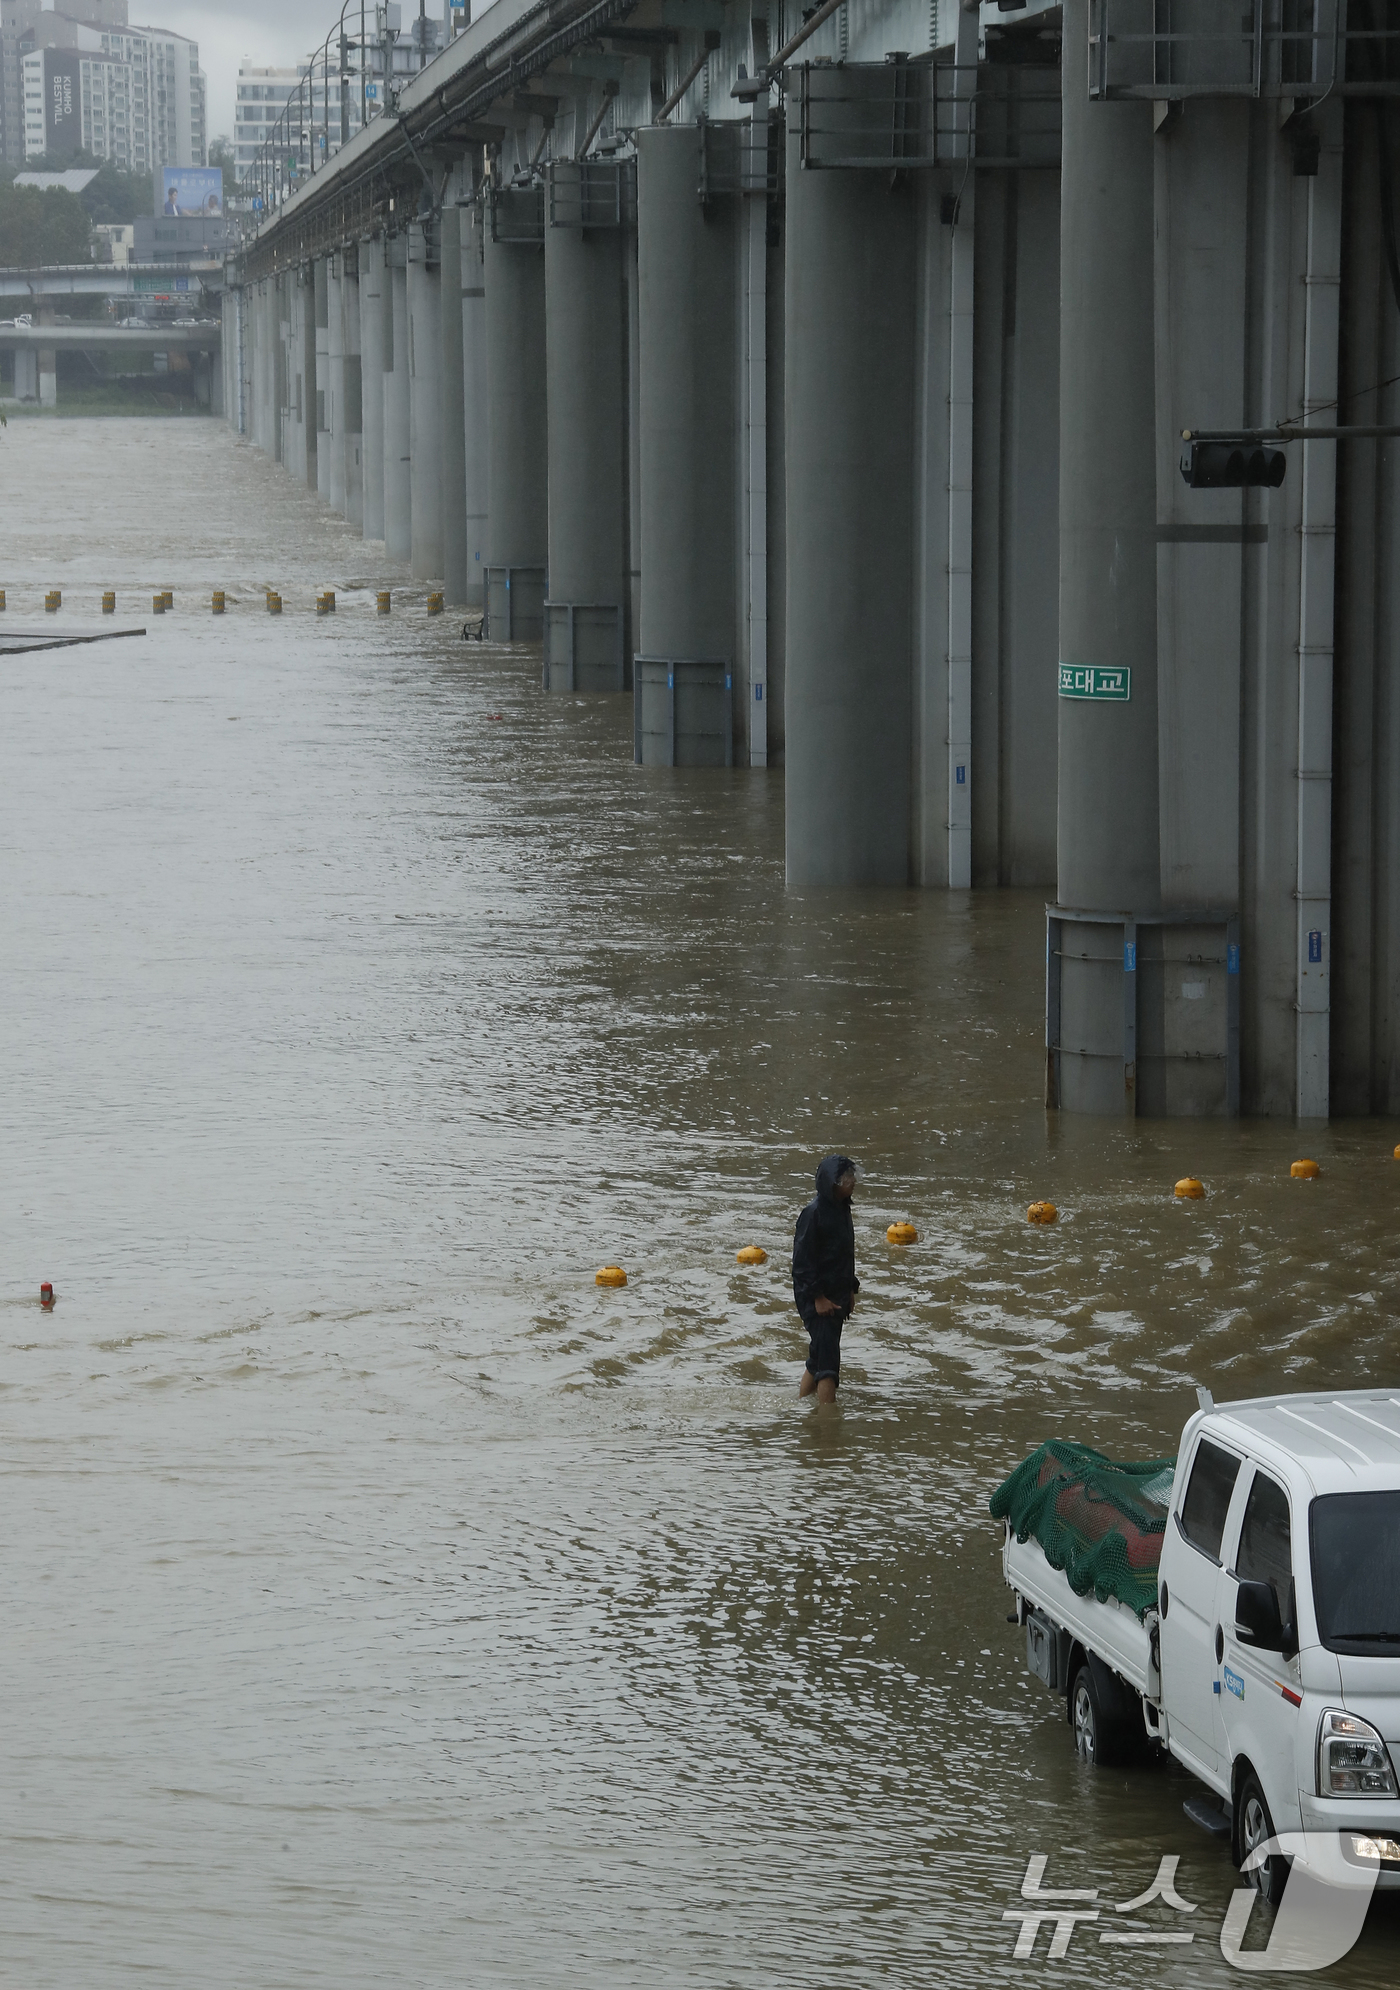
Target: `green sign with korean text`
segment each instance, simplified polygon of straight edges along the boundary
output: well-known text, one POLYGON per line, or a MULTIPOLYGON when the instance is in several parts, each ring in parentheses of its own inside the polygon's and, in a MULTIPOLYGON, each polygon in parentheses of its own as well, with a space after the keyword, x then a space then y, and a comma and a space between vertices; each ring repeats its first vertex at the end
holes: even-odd
POLYGON ((1058 667, 1058 693, 1061 698, 1086 699, 1128 703, 1131 696, 1131 670, 1127 668, 1114 668, 1073 664, 1061 662, 1058 667))

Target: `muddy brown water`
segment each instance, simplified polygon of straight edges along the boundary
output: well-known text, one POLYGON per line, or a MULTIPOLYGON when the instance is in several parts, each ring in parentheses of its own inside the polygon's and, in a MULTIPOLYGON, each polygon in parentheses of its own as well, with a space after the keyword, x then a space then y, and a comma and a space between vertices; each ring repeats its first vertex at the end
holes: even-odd
MULTIPOLYGON (((426 617, 424 590, 216 424, 16 421, 0 439, 8 615, 91 623, 109 586, 124 623, 169 584, 176 606, 140 640, 0 659, 4 1101, 0 1395, 5 1615, 0 1637, 0 1976, 37 1985, 712 1985, 1234 1981, 1216 1946, 1235 1872, 1180 1808, 1192 1784, 1172 1767, 1093 1773, 1075 1760, 1060 1704, 1026 1677, 986 1498, 1035 1442, 1062 1433, 1132 1457, 1170 1453, 1200 1380, 1218 1396, 1399 1381, 1394 1268, 1400 1126, 1049 1123, 1040 1106, 1043 912, 1034 894, 785 894, 781 773, 636 771, 626 701, 541 696, 536 653, 462 643, 460 619, 426 617), (857 1155, 861 1296, 834 1410, 797 1404, 802 1343, 784 1263, 816 1160, 833 1146, 857 1155), (1049 1854, 1046 1885, 1096 1887, 1109 1914, 1176 1853, 1195 1942, 1114 1954, 1081 1927, 1065 1963, 1014 1961, 1012 1908, 1032 1854, 1049 1854), (1060 1205, 1053 1230, 1025 1223, 1035 1197, 1060 1205), (1172 1199, 1185 1171, 1207 1181, 1203 1203, 1172 1199), (915 1248, 884 1243, 894 1218, 918 1224, 915 1248), (624 1292, 595 1288, 603 1262, 628 1268, 624 1292), (1322 1162, 1316 1183, 1288 1178, 1301 1150, 1322 1162)), ((1393 1983, 1400 1917, 1383 1901, 1334 1982, 1393 1983)))

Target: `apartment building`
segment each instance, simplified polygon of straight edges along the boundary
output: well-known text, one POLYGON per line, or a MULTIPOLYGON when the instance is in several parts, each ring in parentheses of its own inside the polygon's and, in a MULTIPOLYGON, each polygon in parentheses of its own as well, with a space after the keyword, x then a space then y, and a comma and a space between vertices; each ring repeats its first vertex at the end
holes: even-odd
POLYGON ((48 152, 60 157, 82 150, 131 171, 149 171, 161 165, 198 166, 207 162, 206 80, 198 64, 198 44, 169 31, 115 23, 105 28, 70 22, 72 32, 63 42, 29 48, 21 57, 23 157, 32 158, 48 152))
POLYGON ((126 26, 129 0, 63 0, 45 5, 42 0, 0 0, 0 157, 12 165, 21 165, 27 156, 25 141, 24 56, 43 47, 78 48, 81 29, 126 26))

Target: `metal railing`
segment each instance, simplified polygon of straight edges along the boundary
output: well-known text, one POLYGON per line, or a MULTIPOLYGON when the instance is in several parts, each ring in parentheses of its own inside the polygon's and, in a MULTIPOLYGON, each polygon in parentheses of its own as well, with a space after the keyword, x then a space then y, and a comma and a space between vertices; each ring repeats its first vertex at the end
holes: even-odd
POLYGON ((591 159, 552 161, 546 174, 548 226, 584 229, 614 229, 632 225, 636 215, 636 160, 591 159))
POLYGON ((701 123, 698 196, 702 202, 719 197, 761 193, 776 195, 782 190, 785 176, 785 127, 782 113, 772 110, 766 122, 766 139, 750 120, 701 123))
POLYGON ((493 182, 486 182, 484 197, 490 239, 495 243, 510 243, 543 246, 545 224, 545 197, 543 183, 538 181, 525 188, 500 188, 493 182), (512 197, 508 201, 503 197, 508 194, 512 197))
POLYGON ((1058 70, 1044 65, 979 67, 894 61, 882 64, 802 65, 796 76, 788 72, 790 104, 796 87, 800 160, 804 169, 858 169, 892 171, 949 167, 968 162, 981 169, 1055 167, 1061 162, 1061 112, 1058 70))
POLYGON ((1195 96, 1266 98, 1342 95, 1384 96, 1400 94, 1400 28, 1382 24, 1389 9, 1379 0, 1241 0, 1233 7, 1216 0, 1090 0, 1088 86, 1090 98, 1174 100, 1195 96))

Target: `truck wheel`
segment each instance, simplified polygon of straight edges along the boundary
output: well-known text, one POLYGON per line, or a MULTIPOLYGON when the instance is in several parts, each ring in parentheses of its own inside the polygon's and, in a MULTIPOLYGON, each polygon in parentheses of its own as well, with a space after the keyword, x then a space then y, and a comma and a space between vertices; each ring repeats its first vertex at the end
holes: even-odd
POLYGON ((1106 1716, 1090 1665, 1086 1662, 1081 1665, 1074 1679, 1070 1696, 1070 1711, 1076 1750, 1081 1759, 1093 1766, 1107 1766, 1121 1759, 1124 1752, 1124 1739, 1120 1724, 1106 1716))
MULTIPOLYGON (((1274 1836, 1273 1823, 1261 1785, 1254 1772, 1249 1770, 1241 1783, 1236 1802, 1235 1836, 1242 1868, 1249 1853, 1274 1836)), ((1274 1854, 1244 1874, 1247 1880, 1270 1906, 1277 1907, 1282 1900, 1289 1873, 1289 1861, 1281 1854, 1274 1854)))

